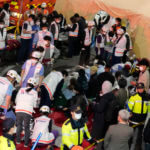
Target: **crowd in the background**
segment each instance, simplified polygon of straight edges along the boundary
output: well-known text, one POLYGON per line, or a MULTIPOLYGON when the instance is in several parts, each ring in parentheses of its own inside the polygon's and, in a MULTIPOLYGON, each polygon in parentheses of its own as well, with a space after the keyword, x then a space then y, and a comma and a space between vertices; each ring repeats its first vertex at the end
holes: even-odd
MULTIPOLYGON (((17 66, 22 65, 20 75, 14 70, 9 70, 5 77, 0 77, 0 99, 1 119, 4 119, 2 129, 3 129, 2 136, 0 136, 0 150, 6 150, 10 147, 14 150, 16 146, 21 144, 21 139, 22 131, 24 131, 24 147, 30 147, 30 141, 33 146, 40 134, 40 137, 37 146, 41 148, 46 145, 48 150, 52 150, 58 137, 61 136, 61 150, 73 150, 82 149, 83 140, 86 139, 90 143, 95 143, 95 149, 100 150, 150 150, 150 91, 149 60, 145 58, 139 59, 132 51, 132 41, 127 31, 126 27, 122 26, 122 22, 121 18, 115 18, 115 23, 109 27, 102 23, 98 29, 95 21, 88 21, 77 13, 73 15, 70 19, 71 24, 67 24, 65 17, 54 10, 50 15, 46 7, 46 3, 41 3, 43 4, 35 9, 32 5, 23 15, 24 19, 20 37, 21 46, 17 54, 17 66), (68 39, 67 42, 68 49, 65 58, 70 60, 74 57, 79 56, 78 65, 75 70, 70 72, 63 69, 60 71, 53 70, 53 63, 64 54, 60 46, 61 43, 59 39, 60 34, 66 35, 68 39), (69 118, 63 123, 61 133, 57 130, 53 130, 54 122, 49 116, 51 110, 55 111, 59 111, 69 118), (16 141, 14 144, 14 132, 16 126, 16 141), (35 119, 32 114, 39 114, 40 111, 40 116, 35 119), (91 121, 92 122, 90 131, 87 127, 91 121), (34 119, 34 124, 31 125, 31 119, 34 119)), ((0 11, 0 56, 2 61, 6 49, 7 32, 6 27, 10 26, 9 19, 9 4, 5 4, 0 11)))

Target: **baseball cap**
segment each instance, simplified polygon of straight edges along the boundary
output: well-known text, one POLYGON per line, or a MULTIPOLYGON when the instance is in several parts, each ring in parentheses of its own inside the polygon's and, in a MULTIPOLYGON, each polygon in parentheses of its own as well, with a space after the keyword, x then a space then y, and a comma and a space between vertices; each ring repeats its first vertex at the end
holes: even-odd
POLYGON ((15 122, 12 118, 8 118, 3 121, 3 126, 2 124, 3 131, 4 131, 8 132, 13 126, 14 128, 15 122))

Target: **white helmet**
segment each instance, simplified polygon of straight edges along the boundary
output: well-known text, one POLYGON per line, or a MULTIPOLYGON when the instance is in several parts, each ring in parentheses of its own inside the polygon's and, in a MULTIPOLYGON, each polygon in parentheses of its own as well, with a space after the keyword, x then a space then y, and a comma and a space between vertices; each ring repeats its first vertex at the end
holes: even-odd
POLYGON ((17 76, 17 72, 14 70, 10 70, 7 72, 7 76, 8 76, 12 78, 16 78, 17 76))
POLYGON ((32 53, 32 57, 39 59, 41 58, 41 52, 35 51, 32 53))
POLYGON ((41 112, 45 112, 49 113, 50 112, 50 108, 47 106, 42 106, 40 109, 41 112))
POLYGON ((46 8, 47 6, 45 2, 44 1, 41 5, 42 8, 46 8))
POLYGON ((31 77, 30 77, 27 82, 27 83, 31 84, 35 86, 37 86, 37 82, 35 78, 31 77))

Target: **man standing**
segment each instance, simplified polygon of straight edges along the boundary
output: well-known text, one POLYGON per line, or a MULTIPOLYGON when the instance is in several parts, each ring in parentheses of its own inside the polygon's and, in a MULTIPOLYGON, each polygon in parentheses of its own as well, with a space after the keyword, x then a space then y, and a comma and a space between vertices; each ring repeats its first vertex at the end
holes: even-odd
POLYGON ((123 109, 119 111, 118 118, 118 124, 110 126, 105 136, 104 143, 105 150, 129 150, 129 146, 128 143, 131 138, 132 138, 133 134, 133 128, 129 127, 128 122, 128 118, 129 120, 130 113, 124 109, 123 109))
POLYGON ((62 127, 62 141, 61 150, 67 150, 71 149, 71 150, 76 146, 81 146, 85 137, 86 137, 88 141, 91 141, 92 139, 89 132, 88 131, 87 125, 85 123, 82 119, 82 111, 80 107, 81 106, 73 105, 75 106, 71 106, 71 118, 70 118, 64 122, 63 126, 62 127))

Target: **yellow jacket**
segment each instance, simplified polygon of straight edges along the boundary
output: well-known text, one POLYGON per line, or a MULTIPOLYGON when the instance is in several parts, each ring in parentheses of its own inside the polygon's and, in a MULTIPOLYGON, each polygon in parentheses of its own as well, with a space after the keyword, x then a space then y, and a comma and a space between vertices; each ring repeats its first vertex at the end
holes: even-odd
POLYGON ((0 150, 16 150, 16 148, 14 142, 11 140, 10 140, 3 136, 0 136, 0 150))
POLYGON ((68 147, 70 149, 72 146, 77 145, 81 145, 83 141, 84 137, 84 133, 85 134, 89 141, 91 138, 91 137, 86 124, 82 124, 84 125, 79 128, 76 128, 74 127, 72 119, 69 119, 65 121, 62 127, 62 141, 61 150, 64 150, 64 145, 68 147))

